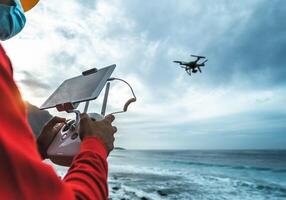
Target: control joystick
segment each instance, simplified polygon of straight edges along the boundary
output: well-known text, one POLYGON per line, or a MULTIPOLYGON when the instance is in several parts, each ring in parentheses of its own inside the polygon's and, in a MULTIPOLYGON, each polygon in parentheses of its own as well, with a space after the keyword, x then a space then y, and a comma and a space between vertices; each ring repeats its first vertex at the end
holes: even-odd
MULTIPOLYGON (((62 127, 47 150, 47 154, 52 157, 57 156, 61 156, 72 157, 79 153, 81 140, 80 138, 79 131, 80 126, 79 125, 79 121, 73 120, 68 120, 66 124, 62 127)), ((101 115, 97 113, 88 113, 89 116, 97 121, 104 119, 105 118, 101 115)))

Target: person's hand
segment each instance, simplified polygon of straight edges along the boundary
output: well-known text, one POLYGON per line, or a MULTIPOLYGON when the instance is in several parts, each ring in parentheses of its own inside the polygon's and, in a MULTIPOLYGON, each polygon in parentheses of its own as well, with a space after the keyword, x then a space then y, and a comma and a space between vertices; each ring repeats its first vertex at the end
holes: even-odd
POLYGON ((96 121, 95 119, 91 118, 86 114, 81 114, 80 126, 79 130, 81 138, 82 139, 85 137, 90 136, 94 136, 100 139, 105 145, 108 154, 113 150, 114 146, 114 139, 115 141, 114 134, 117 132, 117 128, 114 126, 112 126, 112 122, 113 122, 115 118, 113 115, 109 115, 104 118, 104 119, 100 121, 96 121))
POLYGON ((58 132, 65 124, 66 120, 65 118, 55 117, 54 117, 46 123, 43 127, 39 136, 37 139, 38 150, 42 158, 43 159, 44 159, 48 158, 47 154, 47 150, 50 145, 58 132))

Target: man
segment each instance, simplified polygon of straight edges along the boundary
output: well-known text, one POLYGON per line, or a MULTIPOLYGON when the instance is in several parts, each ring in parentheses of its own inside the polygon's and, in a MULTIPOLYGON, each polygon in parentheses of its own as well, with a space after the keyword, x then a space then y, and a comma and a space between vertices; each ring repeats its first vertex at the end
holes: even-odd
MULTIPOLYGON (((114 121, 114 116, 107 116, 103 121, 94 121, 86 114, 81 116, 80 127, 80 133, 83 138, 79 154, 73 160, 70 168, 66 176, 62 180, 57 176, 52 167, 42 162, 40 154, 38 153, 36 143, 29 126, 27 120, 25 105, 21 98, 20 94, 14 80, 11 63, 0 43, 0 107, 1 111, 0 116, 0 199, 3 200, 25 199, 30 200, 61 199, 67 200, 80 199, 108 199, 107 176, 107 164, 106 159, 109 153, 113 149, 114 135, 117 129, 110 124, 114 121)), ((37 2, 36 0, 0 0, 0 40, 5 40, 12 37, 21 31, 24 26, 26 21, 23 9, 26 11, 33 7, 37 2)), ((39 142, 42 156, 44 159, 46 155, 45 151, 53 136, 49 135, 50 132, 54 134, 59 126, 55 127, 56 124, 65 120, 57 117, 51 120, 44 128, 39 142)))

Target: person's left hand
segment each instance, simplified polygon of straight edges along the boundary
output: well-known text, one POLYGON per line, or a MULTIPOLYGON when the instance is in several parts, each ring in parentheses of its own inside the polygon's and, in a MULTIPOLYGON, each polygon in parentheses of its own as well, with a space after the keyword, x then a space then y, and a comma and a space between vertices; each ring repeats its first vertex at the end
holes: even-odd
POLYGON ((44 125, 38 138, 37 139, 38 150, 42 158, 43 159, 44 159, 48 158, 47 154, 47 150, 50 145, 58 132, 65 124, 66 120, 65 118, 62 118, 55 116, 44 125))

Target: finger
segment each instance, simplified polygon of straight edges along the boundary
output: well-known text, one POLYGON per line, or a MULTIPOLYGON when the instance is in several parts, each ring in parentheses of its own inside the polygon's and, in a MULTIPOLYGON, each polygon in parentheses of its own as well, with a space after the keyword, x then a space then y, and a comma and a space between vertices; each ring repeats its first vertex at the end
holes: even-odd
POLYGON ((49 121, 52 123, 56 123, 54 124, 58 123, 62 123, 66 121, 66 118, 63 118, 61 117, 56 116, 54 117, 49 121))
POLYGON ((114 115, 107 115, 104 120, 106 122, 110 124, 115 120, 115 119, 114 115))
POLYGON ((80 124, 85 123, 86 123, 90 120, 91 120, 88 114, 84 113, 80 115, 80 124))
POLYGON ((115 134, 117 131, 117 127, 115 126, 113 126, 113 130, 115 134))
POLYGON ((66 124, 64 123, 60 123, 56 124, 53 128, 53 131, 56 132, 57 132, 66 124))
POLYGON ((90 118, 88 114, 87 113, 83 113, 79 115, 81 116, 80 117, 81 119, 90 118))
POLYGON ((57 123, 53 128, 57 129, 63 127, 66 123, 67 122, 63 123, 57 123))
POLYGON ((109 145, 108 144, 108 148, 107 146, 109 153, 114 149, 114 144, 113 143, 109 145))
POLYGON ((53 128, 56 124, 61 123, 67 122, 66 121, 66 119, 64 118, 58 117, 56 116, 54 117, 50 120, 49 120, 45 126, 45 127, 49 129, 53 128))

